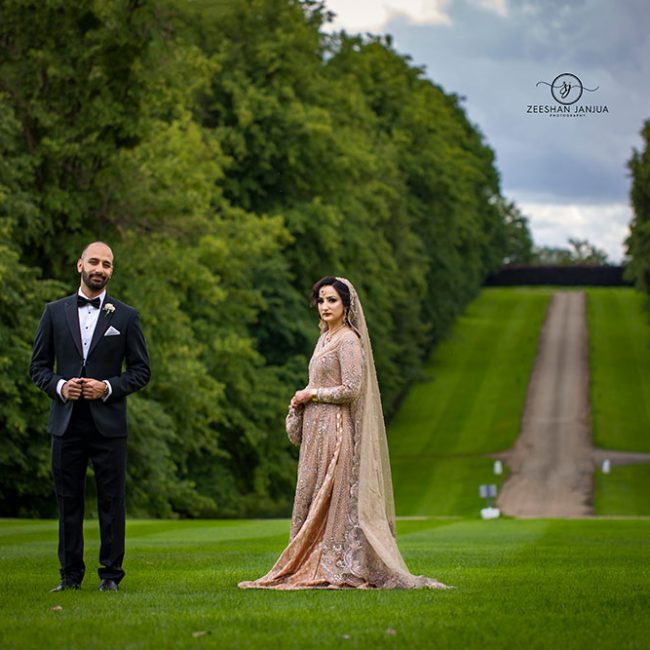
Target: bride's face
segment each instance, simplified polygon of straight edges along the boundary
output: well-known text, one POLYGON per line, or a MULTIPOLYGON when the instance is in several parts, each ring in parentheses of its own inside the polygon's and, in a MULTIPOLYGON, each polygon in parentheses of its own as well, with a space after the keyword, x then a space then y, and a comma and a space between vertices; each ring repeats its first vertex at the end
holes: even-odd
POLYGON ((326 285, 319 290, 318 307, 320 317, 327 325, 330 330, 336 328, 342 324, 344 313, 344 305, 337 291, 330 285, 326 285))

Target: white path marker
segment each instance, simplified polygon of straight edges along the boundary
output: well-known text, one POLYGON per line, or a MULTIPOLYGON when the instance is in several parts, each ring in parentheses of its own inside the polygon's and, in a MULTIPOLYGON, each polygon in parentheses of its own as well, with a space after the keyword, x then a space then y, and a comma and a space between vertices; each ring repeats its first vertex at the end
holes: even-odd
POLYGON ((492 498, 496 497, 497 493, 497 486, 494 484, 479 485, 479 491, 481 498, 486 498, 487 500, 488 507, 481 509, 481 517, 484 519, 494 519, 500 517, 500 510, 492 506, 492 498))

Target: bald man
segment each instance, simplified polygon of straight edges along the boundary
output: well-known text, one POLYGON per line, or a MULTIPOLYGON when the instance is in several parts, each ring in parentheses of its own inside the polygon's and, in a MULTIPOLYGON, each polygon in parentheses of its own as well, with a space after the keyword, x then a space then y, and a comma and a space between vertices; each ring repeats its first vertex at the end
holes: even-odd
POLYGON ((96 241, 86 247, 77 262, 81 285, 76 293, 60 300, 47 304, 36 333, 30 370, 32 379, 52 400, 48 429, 52 439, 52 468, 59 513, 59 555, 61 580, 52 592, 80 588, 85 573, 83 531, 86 471, 90 460, 95 473, 101 541, 99 561, 100 591, 117 591, 124 574, 126 447, 127 436, 126 397, 146 385, 150 376, 148 353, 136 310, 107 294, 106 287, 113 273, 113 252, 107 244, 96 241))

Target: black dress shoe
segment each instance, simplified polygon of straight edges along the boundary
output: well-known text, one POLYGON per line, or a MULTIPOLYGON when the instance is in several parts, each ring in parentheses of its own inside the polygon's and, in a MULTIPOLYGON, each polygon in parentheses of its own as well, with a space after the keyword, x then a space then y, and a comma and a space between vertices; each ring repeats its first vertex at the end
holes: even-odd
POLYGON ((81 584, 73 582, 63 579, 57 586, 50 590, 50 593, 56 593, 61 592, 67 590, 76 590, 80 589, 81 584))
POLYGON ((102 579, 99 586, 99 591, 109 591, 118 592, 118 585, 115 581, 108 579, 102 579))

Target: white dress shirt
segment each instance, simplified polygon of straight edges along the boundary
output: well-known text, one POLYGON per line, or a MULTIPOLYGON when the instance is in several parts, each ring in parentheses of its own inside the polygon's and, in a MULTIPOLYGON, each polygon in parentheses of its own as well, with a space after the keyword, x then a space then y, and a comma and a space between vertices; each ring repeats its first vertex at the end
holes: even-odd
MULTIPOLYGON (((82 344, 83 359, 85 364, 92 339, 101 311, 106 294, 105 290, 99 295, 100 303, 100 308, 95 308, 91 303, 78 308, 78 313, 82 344)), ((80 289, 78 295, 87 298, 80 289)))
MULTIPOLYGON (((100 303, 99 309, 90 304, 78 307, 78 314, 81 337, 83 358, 85 364, 92 339, 101 311, 106 294, 105 290, 99 295, 100 303)), ((64 402, 68 400, 62 395, 62 389, 67 380, 61 379, 57 385, 57 392, 59 396, 64 402)), ((107 394, 102 398, 104 402, 112 394, 112 388, 109 382, 105 380, 103 381, 107 386, 107 394)), ((80 288, 77 294, 87 299, 89 297, 85 295, 80 288)))

